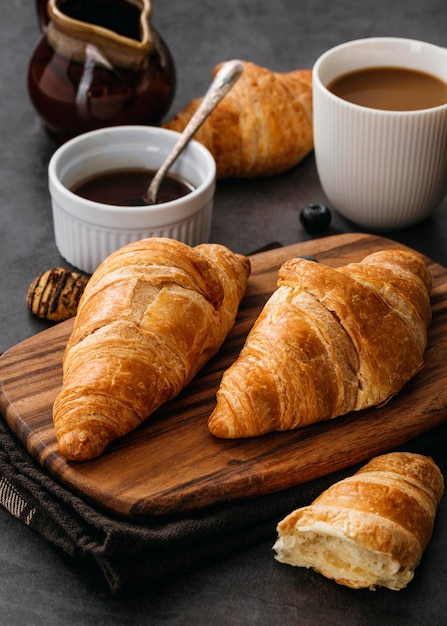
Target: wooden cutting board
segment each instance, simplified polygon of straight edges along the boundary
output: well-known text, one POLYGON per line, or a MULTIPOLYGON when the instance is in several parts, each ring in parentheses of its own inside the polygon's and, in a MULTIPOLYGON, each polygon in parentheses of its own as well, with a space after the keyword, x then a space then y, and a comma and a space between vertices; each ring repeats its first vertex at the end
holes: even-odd
POLYGON ((61 384, 61 362, 63 350, 72 327, 72 320, 61 323, 11 348, 0 357, 0 405, 10 427, 31 455, 59 482, 94 505, 129 519, 147 520, 159 517, 197 512, 211 505, 246 499, 291 487, 355 464, 406 442, 445 421, 447 416, 447 270, 427 258, 433 277, 433 316, 423 370, 393 399, 384 407, 367 410, 290 432, 272 434, 247 440, 217 440, 207 430, 207 419, 215 403, 215 395, 222 373, 236 357, 254 320, 275 288, 278 268, 286 259, 300 255, 311 255, 332 267, 363 259, 366 254, 379 249, 402 246, 388 239, 360 234, 344 234, 277 249, 252 256, 252 273, 236 324, 219 353, 178 398, 168 404, 138 429, 114 444, 98 459, 85 462, 67 462, 58 454, 52 422, 52 404, 61 384))

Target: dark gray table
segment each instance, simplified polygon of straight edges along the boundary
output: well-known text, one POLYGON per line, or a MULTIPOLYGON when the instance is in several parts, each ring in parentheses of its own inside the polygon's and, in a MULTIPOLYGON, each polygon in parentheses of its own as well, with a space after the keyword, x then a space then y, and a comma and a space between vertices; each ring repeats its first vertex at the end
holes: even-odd
MULTIPOLYGON (((0 623, 11 624, 279 624, 333 625, 350 624, 447 624, 447 601, 445 593, 447 574, 447 504, 445 499, 439 510, 434 535, 410 588, 398 593, 385 590, 357 592, 340 587, 311 572, 288 567, 274 562, 270 541, 158 589, 142 588, 114 597, 84 564, 65 557, 0 508, 0 623)), ((276 1, 246 0, 171 2, 154 0, 153 22, 171 47, 178 70, 178 91, 171 113, 181 109, 190 99, 203 93, 209 83, 212 67, 220 61, 240 57, 281 72, 311 66, 324 50, 340 42, 360 37, 392 35, 423 39, 441 45, 447 45, 447 6, 444 0, 342 0, 276 1)), ((37 273, 63 263, 55 247, 46 174, 47 162, 56 147, 43 130, 29 103, 25 83, 27 64, 39 33, 32 0, 16 0, 4 6, 0 28, 2 44, 0 127, 1 131, 0 204, 0 239, 2 264, 0 278, 0 352, 45 328, 45 323, 29 317, 25 304, 26 288, 37 273)), ((308 201, 324 201, 312 155, 294 170, 269 180, 220 182, 216 193, 212 239, 245 254, 272 241, 288 244, 311 238, 299 226, 298 211, 308 201)), ((447 204, 445 200, 430 220, 391 237, 423 252, 447 266, 447 204)), ((334 213, 330 234, 357 231, 356 227, 334 213)), ((446 441, 441 438, 434 453, 444 449, 446 441)))

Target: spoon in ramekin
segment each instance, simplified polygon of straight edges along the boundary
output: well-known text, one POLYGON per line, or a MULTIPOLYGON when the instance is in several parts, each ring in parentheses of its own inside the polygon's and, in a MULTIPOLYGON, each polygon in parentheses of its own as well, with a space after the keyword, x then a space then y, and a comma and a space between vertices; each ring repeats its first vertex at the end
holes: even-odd
POLYGON ((154 176, 142 199, 148 204, 155 204, 157 201, 157 195, 161 184, 169 169, 208 117, 217 106, 226 94, 230 91, 241 75, 243 70, 243 65, 241 61, 237 60, 227 62, 220 68, 207 92, 198 108, 186 126, 178 140, 167 157, 154 176))

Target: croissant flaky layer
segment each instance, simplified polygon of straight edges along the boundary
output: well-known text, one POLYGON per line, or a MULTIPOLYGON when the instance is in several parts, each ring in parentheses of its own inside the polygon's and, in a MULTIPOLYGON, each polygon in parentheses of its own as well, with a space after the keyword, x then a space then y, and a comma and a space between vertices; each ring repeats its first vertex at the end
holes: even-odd
MULTIPOLYGON (((288 170, 299 163, 313 149, 312 110, 312 70, 297 70, 287 73, 277 73, 249 62, 243 62, 244 69, 238 81, 196 133, 195 138, 209 149, 216 161, 218 178, 242 178, 268 176, 288 170)), ((200 104, 203 98, 197 98, 188 104, 185 109, 165 124, 165 128, 182 132, 200 104)), ((219 70, 220 65, 215 68, 214 73, 219 70)))
POLYGON ((291 565, 312 568, 340 584, 353 588, 368 588, 373 590, 380 585, 395 590, 403 589, 414 577, 414 572, 432 535, 436 511, 444 491, 444 482, 441 472, 431 458, 417 454, 404 452, 394 452, 374 458, 355 474, 333 485, 322 493, 312 504, 293 511, 278 524, 278 538, 274 546, 277 560, 291 565))
POLYGON ((53 415, 59 449, 62 455, 71 460, 89 459, 99 455, 110 442, 134 429, 163 403, 177 395, 207 361, 216 353, 234 323, 240 302, 244 294, 250 270, 250 260, 216 244, 203 244, 193 248, 172 239, 150 238, 125 246, 107 258, 97 269, 90 279, 79 304, 77 318, 63 358, 63 386, 54 403, 53 415))
POLYGON ((224 374, 217 395, 217 404, 209 419, 209 429, 216 437, 231 438, 256 436, 270 432, 292 429, 383 403, 397 393, 416 373, 422 366, 431 314, 430 298, 431 276, 422 258, 412 251, 388 250, 369 255, 361 262, 335 269, 301 258, 290 259, 279 270, 278 288, 268 301, 249 334, 238 358, 224 374))

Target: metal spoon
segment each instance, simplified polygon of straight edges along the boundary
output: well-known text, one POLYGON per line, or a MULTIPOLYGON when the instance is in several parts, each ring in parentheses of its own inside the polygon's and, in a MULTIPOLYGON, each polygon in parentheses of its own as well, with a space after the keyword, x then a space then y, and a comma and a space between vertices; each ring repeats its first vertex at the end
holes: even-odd
POLYGON ((179 139, 161 166, 156 173, 142 199, 149 204, 155 204, 157 200, 157 196, 160 185, 163 179, 174 162, 207 118, 223 98, 231 89, 237 81, 242 73, 243 69, 243 64, 238 60, 234 60, 226 63, 221 67, 198 108, 183 131, 179 139))

